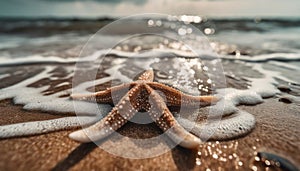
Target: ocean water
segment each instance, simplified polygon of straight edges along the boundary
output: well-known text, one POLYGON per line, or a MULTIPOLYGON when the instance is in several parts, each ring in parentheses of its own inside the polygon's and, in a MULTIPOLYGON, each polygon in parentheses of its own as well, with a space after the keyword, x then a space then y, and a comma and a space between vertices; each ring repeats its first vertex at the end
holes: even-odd
MULTIPOLYGON (((208 116, 203 116, 204 120, 197 120, 197 112, 193 111, 191 116, 185 117, 184 111, 174 114, 181 124, 203 140, 224 140, 246 135, 255 127, 255 119, 253 115, 237 108, 238 105, 255 105, 263 102, 265 98, 277 96, 284 102, 299 104, 300 76, 300 21, 295 19, 203 19, 197 22, 177 21, 155 18, 157 19, 144 19, 136 21, 123 21, 108 30, 103 26, 114 21, 113 19, 88 20, 44 19, 25 20, 21 19, 2 19, 0 31, 0 99, 13 99, 14 104, 21 104, 25 110, 38 110, 59 113, 68 113, 69 116, 53 120, 30 122, 0 126, 0 138, 6 138, 20 136, 27 136, 81 126, 90 125, 105 116, 111 109, 110 105, 69 100, 72 93, 89 93, 101 90, 111 86, 129 82, 135 79, 137 75, 150 68, 154 69, 156 81, 164 83, 189 94, 198 95, 215 95, 221 99, 216 105, 207 107, 209 111, 208 116), (142 32, 145 27, 151 29, 151 34, 142 32), (75 114, 80 118, 77 123, 75 114), (203 125, 206 120, 210 124, 203 125), (102 31, 95 34, 102 27, 102 31), (131 36, 136 33, 141 34, 131 36)), ((132 120, 139 123, 142 119, 132 120)))

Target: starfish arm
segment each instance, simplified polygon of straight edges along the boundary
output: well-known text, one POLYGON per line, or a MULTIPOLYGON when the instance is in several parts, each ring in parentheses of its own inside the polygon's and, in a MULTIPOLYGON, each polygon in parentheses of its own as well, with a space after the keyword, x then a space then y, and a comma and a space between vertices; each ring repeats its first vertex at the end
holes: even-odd
POLYGON ((120 101, 112 110, 108 115, 98 122, 91 126, 81 130, 76 131, 70 134, 69 137, 80 142, 87 142, 96 141, 102 139, 106 137, 118 129, 122 126, 131 118, 132 118, 137 111, 137 106, 135 102, 133 97, 137 94, 140 89, 139 90, 137 85, 136 87, 132 88, 120 101))
POLYGON ((192 134, 187 131, 182 127, 180 126, 171 113, 164 102, 162 97, 156 92, 148 86, 146 86, 148 91, 150 95, 149 99, 151 107, 148 110, 151 117, 164 132, 176 143, 178 143, 182 146, 186 148, 196 148, 201 144, 201 140, 192 134))
POLYGON ((194 96, 183 93, 173 88, 163 84, 155 82, 150 82, 152 83, 147 83, 150 87, 154 89, 159 91, 163 95, 166 97, 167 105, 170 106, 180 107, 181 106, 195 106, 197 107, 202 106, 207 106, 215 103, 219 100, 217 97, 213 96, 194 96))
POLYGON ((113 104, 114 102, 118 102, 121 98, 122 97, 128 92, 131 87, 135 85, 134 83, 125 83, 127 84, 123 84, 109 88, 108 88, 105 90, 89 94, 73 94, 69 97, 72 99, 76 100, 80 100, 92 102, 107 103, 113 104))
POLYGON ((152 82, 154 79, 154 73, 152 69, 150 69, 146 71, 137 79, 143 81, 147 81, 152 82))

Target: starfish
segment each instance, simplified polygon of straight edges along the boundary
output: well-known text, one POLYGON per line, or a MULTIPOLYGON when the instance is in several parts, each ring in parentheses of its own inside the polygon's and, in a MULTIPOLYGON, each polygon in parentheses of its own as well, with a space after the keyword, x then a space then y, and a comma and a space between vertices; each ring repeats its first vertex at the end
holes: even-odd
POLYGON ((187 107, 193 107, 206 106, 214 103, 218 101, 218 98, 211 96, 194 96, 186 94, 166 85, 154 81, 154 73, 152 69, 146 71, 135 81, 131 83, 127 83, 112 87, 105 90, 89 94, 72 94, 70 97, 75 100, 81 100, 100 103, 107 103, 112 104, 117 101, 117 103, 106 117, 92 125, 86 128, 74 132, 69 135, 70 138, 80 142, 88 142, 100 140, 106 137, 121 127, 139 111, 146 111, 157 125, 175 142, 179 142, 179 145, 186 148, 197 148, 202 143, 200 139, 183 128, 176 120, 170 111, 168 107, 178 107, 182 106, 187 107))

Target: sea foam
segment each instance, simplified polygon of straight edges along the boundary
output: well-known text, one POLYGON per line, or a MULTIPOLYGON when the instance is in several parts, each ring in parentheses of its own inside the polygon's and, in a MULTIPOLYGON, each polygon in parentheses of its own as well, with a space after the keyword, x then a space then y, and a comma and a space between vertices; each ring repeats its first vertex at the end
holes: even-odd
MULTIPOLYGON (((22 104, 26 110, 36 110, 60 112, 69 112, 78 114, 79 123, 76 121, 76 117, 72 116, 52 120, 21 123, 0 126, 0 138, 6 138, 11 137, 33 135, 75 127, 81 125, 89 125, 100 119, 112 109, 109 105, 72 101, 67 97, 59 97, 62 95, 72 93, 71 89, 46 96, 41 93, 49 87, 47 86, 36 88, 29 87, 27 86, 43 78, 51 78, 51 73, 54 69, 54 66, 46 66, 43 71, 34 76, 9 87, 0 90, 0 100, 12 98, 15 104, 22 104)), ((217 96, 221 96, 221 100, 215 105, 210 107, 211 111, 216 111, 215 114, 211 112, 210 122, 206 124, 200 123, 194 123, 194 128, 189 128, 190 121, 183 118, 178 118, 178 121, 185 127, 201 138, 222 140, 239 136, 246 134, 254 128, 255 124, 255 118, 250 114, 244 111, 239 110, 237 106, 242 104, 249 105, 254 105, 263 102, 263 98, 274 96, 278 91, 275 87, 276 82, 275 77, 281 76, 278 72, 272 71, 268 71, 263 68, 261 63, 252 63, 253 69, 257 70, 263 74, 264 78, 247 78, 252 82, 250 88, 246 90, 239 90, 231 88, 221 89, 217 90, 217 96), (222 119, 213 119, 223 117, 222 119)), ((0 60, 0 66, 10 65, 40 63, 76 63, 77 59, 64 59, 56 57, 49 57, 35 56, 22 59, 0 60)), ((73 91, 86 92, 86 88, 106 82, 114 77, 120 78, 124 82, 128 82, 132 80, 118 71, 121 65, 105 70, 105 72, 111 76, 102 78, 88 82, 81 83, 73 89, 73 91)), ((163 56, 170 52, 156 51, 147 52, 139 54, 127 52, 122 52, 115 50, 102 50, 81 59, 80 62, 92 61, 106 54, 123 55, 129 57, 135 57, 140 56, 145 57, 154 56, 163 56)), ((293 60, 298 57, 290 56, 289 58, 293 60)), ((171 52, 174 56, 178 52, 171 52)), ((266 57, 267 60, 271 60, 271 57, 266 57)), ((292 81, 285 78, 286 81, 292 81)), ((181 52, 180 56, 184 56, 181 52)), ((190 54, 185 55, 190 56, 190 54)))

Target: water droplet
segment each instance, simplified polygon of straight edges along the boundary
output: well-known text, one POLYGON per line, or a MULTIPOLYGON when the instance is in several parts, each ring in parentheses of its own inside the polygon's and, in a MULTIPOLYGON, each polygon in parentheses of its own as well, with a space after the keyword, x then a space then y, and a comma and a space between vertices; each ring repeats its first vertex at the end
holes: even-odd
POLYGON ((202 19, 200 19, 202 18, 198 16, 194 16, 193 21, 195 23, 200 23, 202 19))
POLYGON ((250 168, 254 171, 257 171, 258 170, 257 166, 253 166, 250 168))
POLYGON ((271 164, 269 160, 265 160, 265 164, 268 166, 272 165, 271 164))
POLYGON ((179 28, 178 30, 178 34, 182 36, 186 35, 187 31, 187 30, 183 28, 179 28))
POLYGON ((159 20, 157 21, 156 22, 156 26, 161 26, 162 24, 163 23, 159 20))
POLYGON ((201 165, 201 160, 198 158, 196 158, 196 165, 199 165, 197 166, 201 165))
POLYGON ((209 35, 214 34, 215 30, 212 28, 205 28, 204 31, 205 34, 209 35))
POLYGON ((188 34, 191 34, 193 32, 192 28, 189 28, 186 30, 188 34))
POLYGON ((154 22, 153 20, 148 20, 148 26, 153 26, 154 22))

